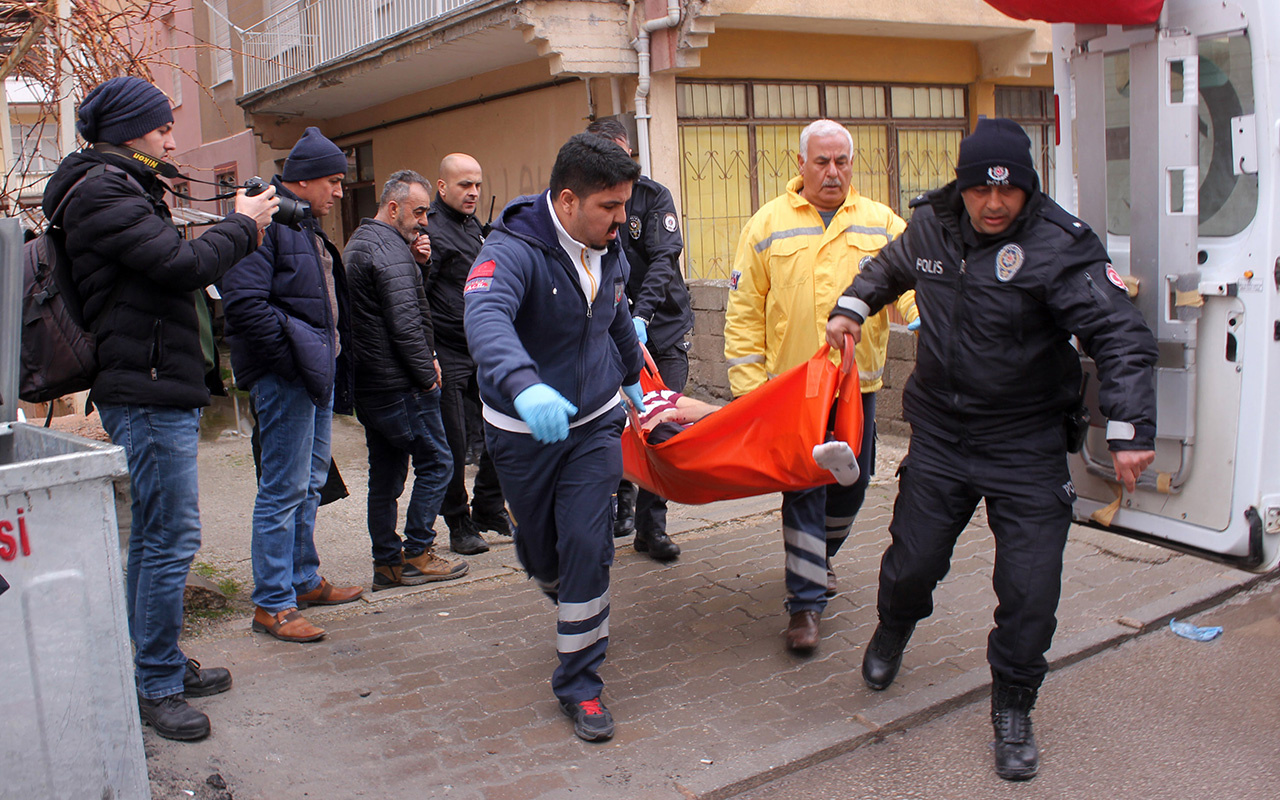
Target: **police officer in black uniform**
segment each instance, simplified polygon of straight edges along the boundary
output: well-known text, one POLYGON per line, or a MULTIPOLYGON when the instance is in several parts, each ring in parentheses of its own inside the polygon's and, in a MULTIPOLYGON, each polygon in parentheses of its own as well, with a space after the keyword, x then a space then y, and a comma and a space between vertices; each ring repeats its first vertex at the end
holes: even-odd
MULTIPOLYGON (((666 386, 673 391, 683 391, 688 378, 688 343, 684 336, 692 329, 694 320, 689 295, 678 262, 683 245, 672 194, 662 185, 644 175, 635 182, 631 198, 627 205, 627 228, 620 237, 630 270, 626 291, 638 337, 648 349, 666 386)), ((618 489, 615 537, 635 532, 634 548, 658 561, 668 561, 679 557, 680 548, 666 533, 666 500, 624 480, 618 489)), ((601 119, 591 124, 586 131, 612 140, 631 154, 629 136, 625 127, 615 119, 601 119)))
POLYGON ((862 320, 908 289, 914 289, 921 320, 916 367, 904 391, 904 413, 913 427, 909 451, 901 466, 889 546, 882 559, 878 603, 879 624, 864 655, 862 674, 870 689, 883 690, 893 682, 915 624, 933 613, 932 591, 947 572, 955 541, 983 497, 996 544, 993 584, 998 600, 988 646, 991 669, 995 767, 1000 778, 1019 780, 1034 777, 1040 764, 1029 715, 1046 672, 1060 592, 1062 559, 1075 496, 1066 460, 1072 413, 1080 404, 1081 372, 1072 334, 1098 366, 1100 403, 1117 480, 1133 492, 1137 478, 1154 459, 1156 343, 1095 234, 1040 191, 1025 132, 1009 119, 982 119, 960 146, 955 182, 917 199, 908 229, 864 268, 830 314, 826 339, 838 348, 847 333, 858 339, 862 320))
POLYGON ((511 524, 494 466, 486 451, 481 453, 469 507, 464 472, 468 442, 466 416, 466 398, 479 399, 475 364, 468 349, 463 322, 464 303, 463 290, 467 275, 484 242, 483 227, 475 215, 483 178, 480 164, 470 155, 454 153, 442 159, 437 186, 438 192, 428 213, 428 228, 433 250, 424 281, 435 330, 435 346, 443 377, 442 413, 448 444, 453 457, 453 471, 440 512, 450 529, 451 550, 468 556, 489 550, 479 531, 490 531, 510 537, 511 524))

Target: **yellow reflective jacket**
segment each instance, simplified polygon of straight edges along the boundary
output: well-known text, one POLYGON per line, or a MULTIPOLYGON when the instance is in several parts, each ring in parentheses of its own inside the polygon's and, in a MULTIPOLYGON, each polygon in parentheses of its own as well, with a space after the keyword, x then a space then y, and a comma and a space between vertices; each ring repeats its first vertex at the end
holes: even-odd
MULTIPOLYGON (((749 221, 740 238, 735 256, 725 319, 725 351, 732 394, 737 397, 756 388, 767 380, 808 360, 825 340, 825 328, 830 310, 858 274, 862 261, 874 256, 905 229, 905 222, 887 206, 863 197, 853 188, 825 230, 818 210, 801 195, 802 178, 798 176, 789 181, 786 193, 766 203, 749 221)), ((866 320, 856 352, 862 393, 877 392, 881 386, 890 329, 886 308, 866 320)), ((917 318, 913 292, 906 292, 895 304, 908 322, 917 318)), ((832 359, 838 362, 839 354, 833 350, 832 359)))

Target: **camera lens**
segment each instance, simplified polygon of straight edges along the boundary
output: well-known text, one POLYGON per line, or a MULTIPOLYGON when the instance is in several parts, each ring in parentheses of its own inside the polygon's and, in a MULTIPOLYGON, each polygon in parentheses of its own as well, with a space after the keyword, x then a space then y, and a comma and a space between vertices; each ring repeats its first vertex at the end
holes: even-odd
MULTIPOLYGON (((279 195, 279 205, 273 217, 273 221, 294 228, 310 215, 310 203, 279 195)), ((244 185, 246 196, 256 196, 266 190, 267 184, 259 177, 255 176, 247 180, 244 185)))

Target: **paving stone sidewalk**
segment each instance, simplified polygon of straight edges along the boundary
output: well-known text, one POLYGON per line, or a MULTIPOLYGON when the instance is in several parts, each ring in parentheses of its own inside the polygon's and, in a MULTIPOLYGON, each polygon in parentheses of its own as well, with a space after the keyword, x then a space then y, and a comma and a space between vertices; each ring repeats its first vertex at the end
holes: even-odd
MULTIPOLYGON (((617 736, 603 745, 578 741, 549 691, 549 675, 554 666, 554 609, 518 571, 510 544, 498 546, 464 583, 380 593, 369 602, 307 613, 330 632, 317 644, 291 645, 249 633, 247 621, 187 644, 188 653, 207 664, 231 667, 236 685, 230 693, 193 702, 212 716, 215 734, 204 742, 181 745, 144 733, 156 797, 220 797, 204 781, 218 773, 236 800, 320 797, 329 798, 721 798, 942 712, 985 691, 988 676, 984 651, 995 600, 990 584, 992 539, 980 514, 959 541, 951 573, 936 594, 937 611, 916 631, 898 681, 882 694, 864 688, 859 672, 863 649, 875 625, 875 582, 896 488, 892 481, 874 484, 854 532, 837 560, 841 589, 822 620, 822 643, 814 656, 802 660, 783 651, 783 555, 776 496, 697 507, 673 507, 671 529, 685 553, 665 567, 639 555, 622 539, 613 570, 611 637, 604 697, 618 720, 617 736)), ((1059 629, 1051 659, 1060 664, 1089 655, 1167 619, 1212 604, 1259 579, 1254 575, 1080 527, 1068 543, 1059 629)))

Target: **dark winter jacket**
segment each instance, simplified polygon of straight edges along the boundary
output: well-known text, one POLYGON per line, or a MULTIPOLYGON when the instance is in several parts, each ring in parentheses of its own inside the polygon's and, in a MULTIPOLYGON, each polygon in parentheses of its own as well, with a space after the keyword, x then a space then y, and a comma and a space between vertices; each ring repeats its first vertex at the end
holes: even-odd
POLYGON ((350 293, 351 339, 355 361, 355 390, 357 395, 391 393, 430 389, 436 385, 432 336, 432 319, 423 286, 421 271, 406 240, 393 226, 374 219, 365 219, 349 239, 343 254, 350 293))
POLYGON ((437 345, 466 353, 467 347, 464 325, 464 307, 463 288, 468 274, 484 241, 482 226, 474 215, 465 215, 449 206, 437 195, 428 214, 428 234, 431 240, 431 257, 425 282, 428 300, 431 310, 437 345))
POLYGON ((662 352, 681 342, 685 334, 692 329, 694 320, 689 293, 678 263, 683 246, 678 217, 671 194, 665 187, 643 175, 635 182, 631 198, 627 204, 628 227, 619 233, 630 269, 626 289, 633 317, 640 317, 647 322, 648 348, 654 352, 662 352))
POLYGON ((1108 419, 1133 425, 1130 437, 1109 435, 1112 449, 1153 449, 1156 417, 1154 366, 1158 355, 1155 339, 1126 292, 1096 234, 1039 191, 1032 193, 1019 217, 1003 235, 979 236, 966 216, 960 192, 954 182, 913 202, 914 214, 905 232, 862 269, 833 312, 859 319, 913 287, 921 319, 916 367, 904 391, 904 412, 909 423, 950 439, 1014 436, 1035 428, 1056 424, 1079 403, 1082 372, 1070 338, 1074 334, 1098 367, 1100 407, 1108 419))
POLYGON ((643 359, 625 299, 625 263, 617 241, 610 244, 601 263, 601 280, 593 303, 588 303, 573 265, 560 245, 546 194, 519 197, 507 206, 481 250, 465 287, 465 325, 470 352, 477 365, 481 398, 485 405, 507 416, 519 419, 512 400, 524 389, 541 382, 551 386, 579 409, 575 420, 590 415, 616 399, 619 386, 637 382, 643 359))
POLYGON ((233 213, 192 241, 184 240, 173 224, 163 199, 164 187, 154 172, 131 159, 90 149, 68 155, 48 183, 43 200, 46 216, 50 216, 74 183, 96 165, 108 163, 128 173, 110 171, 91 177, 79 186, 64 209, 62 221, 74 279, 84 301, 86 321, 96 336, 100 369, 90 396, 95 403, 197 408, 208 405, 206 349, 212 355, 212 331, 202 291, 257 246, 257 226, 250 217, 233 213))
MULTIPOLYGON (((333 392, 334 411, 349 414, 352 407, 351 364, 346 279, 339 250, 324 236, 316 219, 309 216, 297 229, 274 222, 268 226, 263 242, 257 251, 234 266, 219 283, 226 319, 226 337, 230 344, 233 370, 238 387, 247 388, 268 372, 287 380, 300 380, 316 404, 322 406, 333 392), (335 360, 334 322, 329 294, 316 246, 317 233, 332 258, 339 315, 337 325, 342 354, 335 360)), ((272 182, 279 195, 296 199, 276 175, 272 182)))

